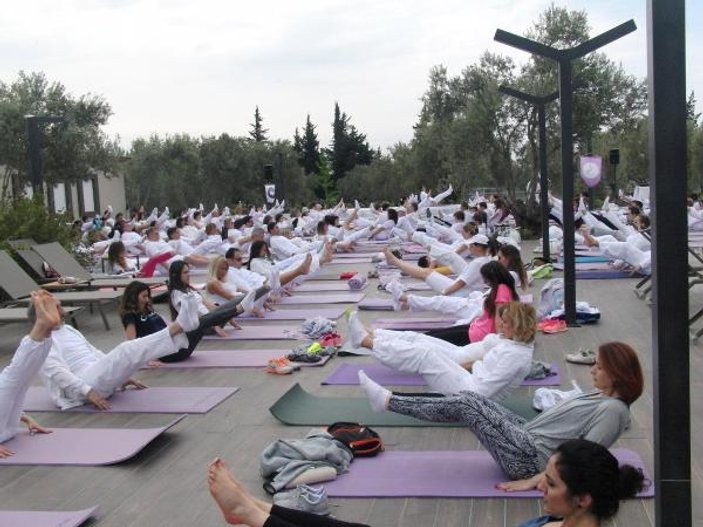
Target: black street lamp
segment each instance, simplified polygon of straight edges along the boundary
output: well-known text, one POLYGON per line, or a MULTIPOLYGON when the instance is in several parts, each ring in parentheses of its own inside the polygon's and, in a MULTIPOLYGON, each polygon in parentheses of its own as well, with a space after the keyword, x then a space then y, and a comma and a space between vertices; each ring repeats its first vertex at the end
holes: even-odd
POLYGON ((559 67, 559 89, 561 128, 561 151, 563 202, 563 220, 564 236, 563 240, 564 260, 564 285, 565 317, 568 325, 576 326, 576 318, 574 216, 572 201, 574 193, 573 140, 573 104, 572 61, 581 57, 635 30, 636 26, 633 19, 574 47, 562 50, 498 29, 495 34, 494 40, 528 52, 557 62, 559 67))
POLYGON ((29 165, 29 173, 34 195, 42 195, 43 185, 42 162, 41 150, 42 142, 42 130, 39 126, 54 123, 61 123, 65 122, 65 118, 56 116, 39 116, 25 115, 28 141, 29 165))
POLYGON ((559 91, 546 96, 535 96, 507 86, 499 86, 499 92, 530 103, 537 107, 538 113, 539 143, 540 189, 540 199, 542 212, 541 216, 543 248, 543 260, 547 262, 551 261, 549 239, 549 222, 548 189, 546 123, 545 105, 559 98, 559 91))

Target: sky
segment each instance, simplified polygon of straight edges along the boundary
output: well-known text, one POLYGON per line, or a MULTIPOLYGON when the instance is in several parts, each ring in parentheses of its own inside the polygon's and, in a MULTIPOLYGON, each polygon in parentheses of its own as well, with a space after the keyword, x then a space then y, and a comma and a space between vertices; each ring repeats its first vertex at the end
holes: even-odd
MULTIPOLYGON (((99 94, 111 104, 114 113, 104 131, 118 137, 126 149, 137 138, 154 134, 247 135, 257 104, 271 138, 291 139, 296 127, 302 128, 309 113, 323 146, 329 143, 335 101, 373 146, 384 148, 411 140, 431 66, 444 64, 452 77, 477 60, 486 50, 511 56, 523 64, 528 54, 493 41, 496 28, 523 35, 552 2, 548 0, 296 0, 257 0, 35 0, 27 2, 0 0, 0 81, 11 82, 20 70, 44 72, 50 80, 62 82, 72 95, 99 94)), ((633 18, 639 29, 602 49, 609 58, 640 79, 646 76, 646 0, 555 0, 554 5, 588 12, 592 37, 633 18)), ((693 22, 703 18, 703 1, 687 0, 687 91, 695 90, 703 110, 703 68, 692 67, 703 62, 703 32, 693 35, 693 22)))

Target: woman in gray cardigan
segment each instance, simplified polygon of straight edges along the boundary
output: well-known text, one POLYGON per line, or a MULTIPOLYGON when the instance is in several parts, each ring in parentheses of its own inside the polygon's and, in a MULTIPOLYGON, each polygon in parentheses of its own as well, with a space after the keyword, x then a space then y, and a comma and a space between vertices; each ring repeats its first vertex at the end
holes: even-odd
POLYGON ((463 422, 471 429, 512 481, 527 478, 525 482, 505 484, 503 489, 533 488, 539 479, 534 477, 543 471, 549 458, 565 440, 583 438, 609 447, 630 424, 629 406, 641 395, 643 388, 643 375, 637 355, 629 345, 619 342, 610 342, 599 346, 596 362, 591 370, 594 390, 565 401, 549 409, 529 422, 485 397, 469 391, 445 397, 406 396, 394 394, 372 381, 361 370, 359 374, 361 384, 369 397, 372 408, 376 411, 386 410, 434 422, 463 422))

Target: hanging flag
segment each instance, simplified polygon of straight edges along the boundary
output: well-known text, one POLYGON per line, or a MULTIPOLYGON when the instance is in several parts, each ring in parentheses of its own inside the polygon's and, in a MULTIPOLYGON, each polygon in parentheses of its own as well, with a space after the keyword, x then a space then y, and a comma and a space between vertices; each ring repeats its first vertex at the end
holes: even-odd
POLYGON ((601 181, 602 169, 602 157, 595 155, 580 156, 580 175, 585 184, 590 188, 595 187, 601 181))
POLYGON ((270 204, 274 203, 276 195, 276 188, 275 184, 265 184, 265 190, 266 200, 268 204, 270 204))

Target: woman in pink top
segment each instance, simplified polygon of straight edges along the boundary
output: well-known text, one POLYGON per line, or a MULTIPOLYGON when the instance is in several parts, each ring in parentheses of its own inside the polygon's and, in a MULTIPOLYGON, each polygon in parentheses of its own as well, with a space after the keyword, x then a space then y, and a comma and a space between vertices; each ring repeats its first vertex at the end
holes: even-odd
POLYGON ((491 261, 481 267, 480 272, 484 282, 490 289, 484 299, 482 313, 468 324, 463 324, 427 331, 427 335, 461 346, 481 341, 490 333, 496 333, 496 309, 498 305, 520 300, 515 288, 514 279, 504 266, 496 261, 491 261))

